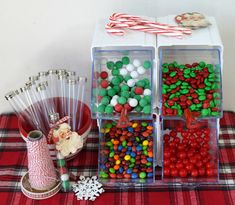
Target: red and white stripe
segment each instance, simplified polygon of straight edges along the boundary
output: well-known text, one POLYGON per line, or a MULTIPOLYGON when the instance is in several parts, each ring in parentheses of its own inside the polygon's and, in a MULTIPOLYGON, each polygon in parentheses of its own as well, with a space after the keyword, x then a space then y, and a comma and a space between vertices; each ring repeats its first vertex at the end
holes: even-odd
POLYGON ((181 37, 185 34, 187 34, 188 35, 192 33, 192 30, 190 29, 177 26, 173 26, 171 25, 154 22, 149 21, 138 16, 130 15, 122 13, 115 13, 111 15, 109 19, 110 21, 105 27, 106 31, 111 34, 116 35, 123 36, 125 33, 125 29, 135 30, 150 33, 157 35, 157 34, 162 35, 168 36, 181 37))

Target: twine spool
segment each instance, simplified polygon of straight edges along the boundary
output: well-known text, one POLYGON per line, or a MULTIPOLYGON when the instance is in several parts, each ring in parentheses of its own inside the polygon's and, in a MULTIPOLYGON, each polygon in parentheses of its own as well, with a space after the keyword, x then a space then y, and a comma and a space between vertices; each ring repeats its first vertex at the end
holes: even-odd
POLYGON ((26 141, 27 145, 28 158, 29 180, 31 187, 37 190, 48 190, 55 186, 57 178, 56 171, 48 149, 48 147, 45 136, 43 135, 41 131, 35 130, 29 133, 26 141))

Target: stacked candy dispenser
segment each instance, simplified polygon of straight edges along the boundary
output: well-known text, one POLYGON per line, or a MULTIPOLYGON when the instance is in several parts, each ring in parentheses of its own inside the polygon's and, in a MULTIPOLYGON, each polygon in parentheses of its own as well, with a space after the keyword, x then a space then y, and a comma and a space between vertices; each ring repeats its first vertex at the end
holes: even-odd
MULTIPOLYGON (((161 103, 163 147, 163 169, 162 173, 164 182, 181 183, 185 184, 212 183, 216 183, 219 178, 219 159, 218 152, 219 120, 222 116, 222 85, 221 80, 222 71, 223 49, 216 23, 215 18, 208 18, 211 24, 209 27, 196 30, 189 36, 183 37, 183 39, 171 38, 160 36, 157 39, 157 43, 159 62, 161 96, 160 105, 161 103)), ((165 23, 174 24, 174 16, 167 16, 169 17, 159 18, 159 22, 165 23)))
POLYGON ((152 117, 156 103, 155 92, 157 83, 155 78, 157 74, 155 66, 156 44, 156 39, 154 35, 139 32, 131 31, 125 36, 121 37, 111 35, 106 33, 105 29, 105 23, 100 23, 97 26, 93 40, 92 51, 92 62, 93 64, 91 104, 92 110, 92 117, 97 120, 100 134, 99 153, 99 169, 98 173, 100 181, 106 184, 129 183, 152 183, 154 180, 156 134, 159 129, 152 117))

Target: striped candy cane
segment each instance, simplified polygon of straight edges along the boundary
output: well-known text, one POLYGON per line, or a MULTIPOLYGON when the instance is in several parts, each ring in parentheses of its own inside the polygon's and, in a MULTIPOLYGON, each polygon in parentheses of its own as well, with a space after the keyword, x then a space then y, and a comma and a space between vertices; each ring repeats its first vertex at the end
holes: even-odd
POLYGON ((125 34, 125 29, 135 30, 149 33, 157 35, 157 34, 162 35, 168 36, 181 37, 185 34, 187 34, 188 35, 192 33, 191 29, 181 27, 177 26, 171 26, 171 25, 154 22, 149 21, 138 16, 130 15, 122 13, 115 13, 111 15, 109 19, 110 21, 105 27, 106 31, 111 34, 115 35, 122 36, 125 34))

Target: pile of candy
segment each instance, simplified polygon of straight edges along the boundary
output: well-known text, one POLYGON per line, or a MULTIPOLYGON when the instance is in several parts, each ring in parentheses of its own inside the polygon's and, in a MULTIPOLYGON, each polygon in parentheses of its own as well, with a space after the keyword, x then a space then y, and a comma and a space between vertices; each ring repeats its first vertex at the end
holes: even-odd
POLYGON ((59 152, 57 154, 57 166, 60 174, 60 178, 62 183, 62 190, 63 192, 67 192, 70 191, 70 187, 69 174, 66 166, 66 162, 63 155, 59 152))
POLYGON ((216 155, 214 155, 210 146, 210 134, 211 130, 208 128, 203 128, 193 129, 187 130, 179 127, 172 130, 167 134, 164 135, 164 178, 175 178, 179 177, 183 178, 190 177, 196 178, 201 177, 211 177, 216 176, 217 172, 216 161, 216 155))
POLYGON ((115 62, 111 61, 107 61, 105 70, 95 73, 95 77, 99 83, 97 86, 95 81, 93 84, 93 95, 95 96, 96 100, 95 112, 102 113, 111 114, 114 112, 120 113, 124 106, 128 112, 133 111, 138 113, 142 112, 145 114, 151 114, 151 83, 150 79, 151 73, 151 63, 149 60, 145 60, 141 65, 140 59, 134 59, 131 64, 129 57, 124 56, 121 60, 115 62))
POLYGON ((100 165, 99 176, 104 179, 139 179, 143 180, 147 179, 153 179, 153 172, 154 174, 153 165, 153 136, 154 132, 153 128, 152 123, 146 122, 136 122, 132 122, 130 127, 120 129, 116 127, 116 122, 106 123, 101 131, 104 134, 103 139, 104 140, 101 144, 101 150, 100 165))
POLYGON ((165 116, 182 116, 185 108, 189 108, 196 116, 205 117, 219 117, 221 114, 221 104, 220 67, 207 64, 202 61, 202 62, 190 64, 179 64, 175 62, 169 64, 165 62, 162 66, 162 81, 163 79, 162 92, 163 114, 165 116))

